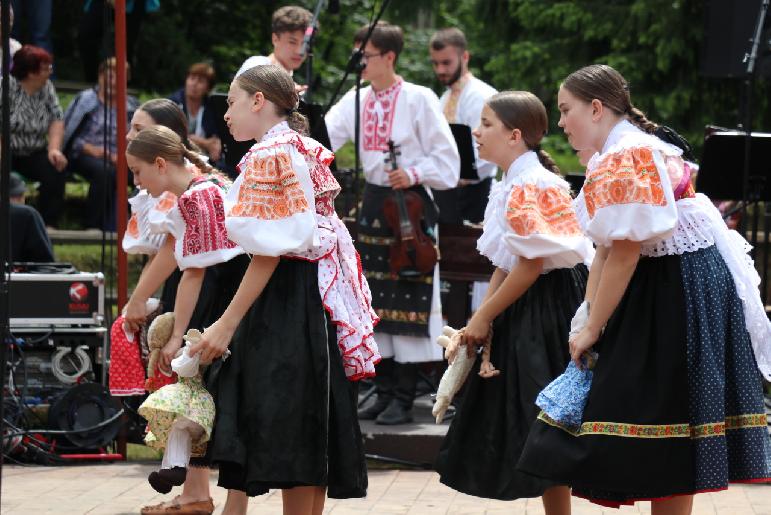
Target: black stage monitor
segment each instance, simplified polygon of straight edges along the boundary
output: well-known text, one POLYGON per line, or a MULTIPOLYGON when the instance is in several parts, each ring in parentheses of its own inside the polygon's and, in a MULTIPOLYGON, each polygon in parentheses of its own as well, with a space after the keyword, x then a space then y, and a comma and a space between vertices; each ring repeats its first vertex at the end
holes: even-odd
MULTIPOLYGON (((743 176, 746 133, 732 130, 723 130, 708 133, 705 139, 703 154, 696 182, 696 190, 714 199, 743 200, 743 176)), ((753 132, 751 136, 750 183, 753 199, 771 201, 771 187, 769 187, 769 176, 771 176, 771 133, 760 133, 753 132)))

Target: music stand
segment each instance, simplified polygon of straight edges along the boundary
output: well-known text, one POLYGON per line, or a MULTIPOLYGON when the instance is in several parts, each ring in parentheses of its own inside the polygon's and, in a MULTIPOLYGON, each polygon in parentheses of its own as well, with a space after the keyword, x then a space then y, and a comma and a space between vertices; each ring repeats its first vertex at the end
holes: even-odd
POLYGON ((744 165, 744 148, 746 132, 733 130, 716 130, 708 127, 700 168, 697 176, 696 189, 713 199, 742 200, 748 202, 771 201, 771 190, 768 186, 771 169, 771 133, 751 132, 751 154, 749 166, 750 198, 744 199, 742 170, 744 165))
POLYGON ((475 181, 480 179, 477 171, 476 160, 472 135, 471 128, 465 124, 449 123, 450 128, 457 145, 460 157, 460 179, 475 181))

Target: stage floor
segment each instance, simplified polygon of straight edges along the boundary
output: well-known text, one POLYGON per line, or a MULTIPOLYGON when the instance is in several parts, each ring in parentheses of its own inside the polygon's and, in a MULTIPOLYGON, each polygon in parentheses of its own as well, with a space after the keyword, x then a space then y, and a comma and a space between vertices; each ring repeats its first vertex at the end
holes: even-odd
MULTIPOLYGON (((58 467, 6 465, 3 470, 1 512, 5 515, 82 515, 119 515, 138 514, 142 505, 158 503, 169 498, 153 491, 145 479, 158 464, 121 463, 117 464, 58 467)), ((491 501, 460 494, 440 484, 436 473, 428 471, 384 470, 371 470, 369 476, 370 487, 367 498, 351 500, 328 500, 324 513, 333 515, 390 514, 428 515, 449 514, 488 514, 527 515, 543 514, 540 499, 525 499, 511 502, 491 501)), ((722 492, 696 496, 693 515, 758 515, 771 513, 771 485, 739 485, 722 492)), ((580 499, 573 499, 573 515, 618 515, 650 512, 648 503, 619 510, 603 509, 580 499)), ((266 495, 251 499, 248 514, 253 515, 281 515, 281 494, 273 491, 266 495)), ((211 473, 212 494, 217 508, 214 513, 220 515, 226 491, 216 487, 216 472, 211 473)))

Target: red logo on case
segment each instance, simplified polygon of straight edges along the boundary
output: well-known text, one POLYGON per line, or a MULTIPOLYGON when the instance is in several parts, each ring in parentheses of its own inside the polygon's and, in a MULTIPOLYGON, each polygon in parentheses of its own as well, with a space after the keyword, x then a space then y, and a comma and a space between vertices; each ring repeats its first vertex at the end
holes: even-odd
POLYGON ((88 289, 86 285, 81 282, 76 283, 71 283, 69 290, 70 299, 75 303, 82 303, 87 302, 88 298, 88 289))

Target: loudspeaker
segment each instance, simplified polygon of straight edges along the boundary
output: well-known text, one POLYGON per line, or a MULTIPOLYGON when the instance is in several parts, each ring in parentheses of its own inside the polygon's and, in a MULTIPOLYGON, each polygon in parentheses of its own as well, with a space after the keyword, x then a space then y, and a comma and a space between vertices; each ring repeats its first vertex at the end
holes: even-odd
POLYGON ((111 443, 115 438, 120 428, 121 422, 120 418, 115 418, 119 410, 111 399, 109 391, 102 385, 95 383, 81 383, 70 388, 66 393, 51 404, 48 417, 50 426, 54 429, 70 431, 96 427, 90 431, 69 433, 64 438, 77 447, 84 448, 99 448, 111 443))
MULTIPOLYGON (((700 72, 704 77, 731 78, 742 77, 746 72, 745 56, 751 50, 751 41, 758 19, 762 0, 709 0, 706 6, 705 27, 702 50, 700 72)), ((758 50, 756 70, 759 75, 767 75, 771 69, 768 65, 771 33, 768 14, 767 14, 758 50)))

